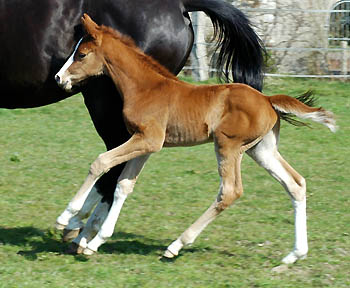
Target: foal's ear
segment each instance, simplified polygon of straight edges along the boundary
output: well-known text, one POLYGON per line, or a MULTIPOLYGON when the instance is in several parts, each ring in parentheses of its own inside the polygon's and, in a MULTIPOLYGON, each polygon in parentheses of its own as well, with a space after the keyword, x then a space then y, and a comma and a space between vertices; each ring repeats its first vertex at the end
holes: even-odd
POLYGON ((102 35, 98 28, 100 27, 90 18, 88 14, 84 13, 85 14, 81 17, 81 21, 83 26, 85 30, 95 41, 97 45, 100 45, 102 41, 102 35))

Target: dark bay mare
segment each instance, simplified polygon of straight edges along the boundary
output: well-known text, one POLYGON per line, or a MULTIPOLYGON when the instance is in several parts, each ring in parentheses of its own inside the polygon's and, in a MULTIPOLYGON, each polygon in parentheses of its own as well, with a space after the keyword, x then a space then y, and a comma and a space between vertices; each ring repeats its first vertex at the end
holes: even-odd
MULTIPOLYGON (((203 11, 210 17, 218 36, 217 70, 223 71, 224 78, 228 78, 230 69, 234 81, 248 84, 261 91, 263 75, 262 71, 264 52, 260 39, 253 30, 248 19, 237 9, 223 0, 70 0, 0 0, 0 56, 0 81, 2 92, 0 98, 0 108, 28 108, 46 105, 62 100, 81 91, 86 105, 96 129, 106 145, 108 151, 126 141, 129 136, 124 126, 121 114, 115 111, 122 108, 114 83, 105 76, 94 79, 78 90, 68 93, 59 88, 54 80, 54 76, 73 51, 79 39, 83 36, 80 19, 85 11, 99 24, 104 24, 132 37, 135 42, 145 53, 150 55, 175 74, 179 72, 187 59, 193 44, 193 32, 188 11, 203 11)), ((111 203, 117 180, 124 166, 123 164, 112 169, 100 178, 92 190, 96 191, 94 199, 88 199, 80 214, 69 223, 62 223, 60 229, 69 224, 69 228, 78 231, 82 226, 81 219, 85 217, 84 211, 90 211, 90 206, 103 196, 102 202, 111 203)))

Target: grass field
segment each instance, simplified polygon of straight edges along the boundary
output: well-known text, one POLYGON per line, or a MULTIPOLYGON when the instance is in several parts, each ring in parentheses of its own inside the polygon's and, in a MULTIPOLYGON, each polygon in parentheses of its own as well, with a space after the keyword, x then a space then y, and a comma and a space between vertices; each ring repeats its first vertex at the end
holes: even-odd
POLYGON ((165 149, 151 157, 139 179, 134 192, 126 201, 112 239, 100 248, 99 253, 91 257, 66 255, 64 251, 67 246, 53 230, 53 224, 84 180, 90 164, 98 154, 104 151, 104 146, 93 127, 80 94, 53 105, 29 110, 0 110, 0 287, 228 287, 350 287, 350 149, 350 83, 331 81, 292 79, 266 79, 265 90, 267 94, 287 93, 296 96, 311 88, 319 98, 319 104, 335 113, 340 130, 334 135, 322 125, 312 124, 312 129, 294 127, 282 122, 280 151, 293 167, 306 178, 308 187, 308 226, 310 251, 308 258, 277 272, 272 270, 293 247, 293 213, 290 201, 283 188, 246 155, 243 160, 243 182, 245 190, 244 196, 205 230, 191 247, 184 248, 174 262, 163 262, 158 259, 169 243, 174 240, 210 205, 217 193, 219 181, 212 144, 188 148, 165 149))

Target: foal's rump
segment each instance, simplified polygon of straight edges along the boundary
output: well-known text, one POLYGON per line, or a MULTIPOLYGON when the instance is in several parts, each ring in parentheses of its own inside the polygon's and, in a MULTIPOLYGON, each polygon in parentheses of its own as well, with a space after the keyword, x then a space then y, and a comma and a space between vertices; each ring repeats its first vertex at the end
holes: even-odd
POLYGON ((322 124, 329 128, 333 132, 337 130, 333 113, 323 109, 321 106, 317 108, 313 107, 315 100, 311 92, 307 92, 299 97, 295 98, 285 95, 281 95, 267 96, 247 85, 243 84, 226 85, 226 91, 223 86, 218 88, 218 97, 223 96, 227 99, 222 117, 217 132, 224 134, 227 138, 239 140, 240 138, 243 143, 248 143, 252 140, 264 137, 276 124, 280 118, 294 125, 301 126, 307 126, 307 124, 292 118, 296 117, 304 119, 309 119, 322 124))

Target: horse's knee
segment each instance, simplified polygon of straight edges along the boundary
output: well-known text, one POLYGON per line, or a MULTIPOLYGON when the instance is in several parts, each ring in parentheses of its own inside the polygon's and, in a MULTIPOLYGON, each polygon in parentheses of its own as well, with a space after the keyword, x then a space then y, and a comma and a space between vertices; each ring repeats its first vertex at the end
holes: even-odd
POLYGON ((125 199, 128 195, 129 194, 133 192, 134 186, 136 181, 134 179, 132 180, 128 179, 124 179, 120 181, 119 181, 116 188, 115 194, 115 198, 125 197, 125 199))

